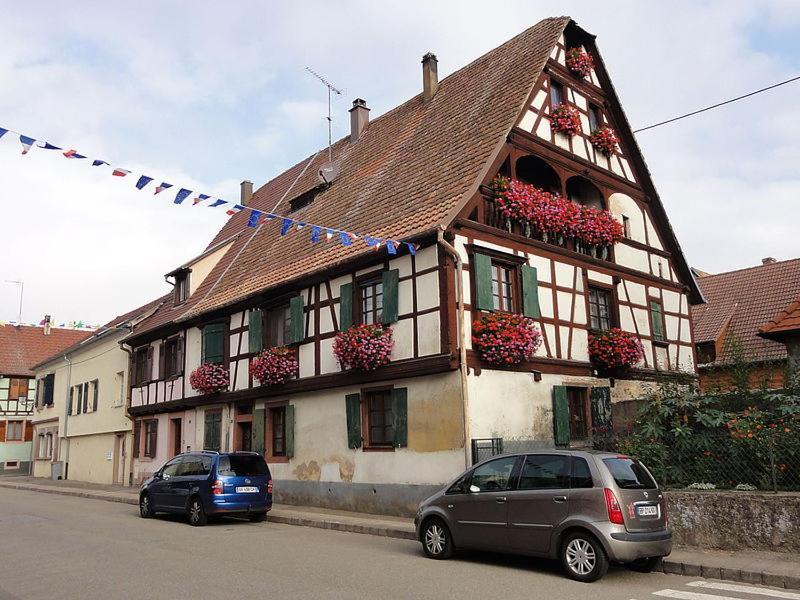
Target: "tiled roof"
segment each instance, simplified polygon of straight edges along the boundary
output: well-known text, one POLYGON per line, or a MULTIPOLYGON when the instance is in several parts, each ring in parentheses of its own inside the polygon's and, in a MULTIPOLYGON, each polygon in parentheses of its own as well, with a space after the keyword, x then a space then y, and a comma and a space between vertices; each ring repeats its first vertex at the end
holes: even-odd
POLYGON ((780 337, 790 332, 800 335, 800 298, 798 298, 783 309, 760 328, 761 335, 769 337, 780 337))
POLYGON ((51 328, 49 335, 44 335, 44 327, 32 326, 20 326, 6 325, 0 327, 0 373, 4 376, 33 376, 32 367, 46 358, 55 354, 92 334, 92 332, 79 330, 51 328))
POLYGON ((701 277, 697 281, 708 304, 691 307, 691 313, 695 331, 695 342, 716 341, 723 335, 722 352, 718 353, 716 363, 727 363, 733 358, 731 344, 739 344, 747 360, 779 360, 787 357, 785 344, 759 337, 759 329, 789 304, 800 297, 800 259, 793 259, 730 272, 701 277))

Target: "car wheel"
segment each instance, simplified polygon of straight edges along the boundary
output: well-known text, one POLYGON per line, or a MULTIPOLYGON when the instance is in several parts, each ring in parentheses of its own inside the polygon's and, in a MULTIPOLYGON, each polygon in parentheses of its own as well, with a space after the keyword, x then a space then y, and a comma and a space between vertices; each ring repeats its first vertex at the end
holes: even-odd
POLYGON ((145 493, 140 496, 139 506, 140 512, 140 517, 145 519, 155 517, 155 512, 152 508, 151 500, 150 499, 149 494, 145 493))
POLYGON ((190 525, 195 526, 204 526, 207 522, 207 517, 201 502, 199 498, 195 497, 190 502, 188 512, 190 525))
POLYGON ((255 523, 262 522, 266 520, 267 514, 266 512, 262 512, 260 513, 252 513, 249 517, 250 521, 255 523))
POLYGON ((575 532, 565 538, 561 547, 561 558, 562 564, 568 576, 575 580, 583 582, 592 582, 598 580, 606 574, 609 564, 608 559, 603 548, 594 536, 585 532, 575 532))
POLYGON ((430 558, 437 559, 445 559, 451 557, 454 550, 454 546, 450 532, 444 522, 438 519, 429 519, 422 529, 421 540, 425 554, 430 558))
POLYGON ((643 573, 649 573, 659 568, 662 562, 662 557, 650 557, 646 558, 642 558, 627 564, 628 568, 635 571, 643 573))

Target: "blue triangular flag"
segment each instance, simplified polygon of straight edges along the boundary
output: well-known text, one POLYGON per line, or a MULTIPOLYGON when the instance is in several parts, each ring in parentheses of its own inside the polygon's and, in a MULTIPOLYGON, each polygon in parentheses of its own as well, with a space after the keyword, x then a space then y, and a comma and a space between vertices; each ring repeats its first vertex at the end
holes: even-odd
POLYGON ((0 137, 1 139, 3 135, 8 132, 8 130, 4 128, 0 127, 0 137))
POLYGON ((364 237, 364 240, 369 247, 373 247, 377 245, 379 245, 380 241, 379 239, 368 235, 364 237))
POLYGON ((208 206, 213 207, 218 207, 228 203, 227 202, 227 201, 219 199, 218 198, 215 202, 208 206))
POLYGON ((148 176, 147 176, 142 175, 138 180, 136 184, 136 188, 140 190, 153 180, 153 178, 148 176))
POLYGON ((396 243, 392 240, 388 240, 387 238, 386 242, 386 246, 389 254, 393 255, 397 254, 396 243))
POLYGON ((289 230, 293 224, 293 220, 289 218, 284 217, 282 220, 282 224, 280 233, 282 236, 286 234, 289 230))
POLYGON ((408 250, 411 255, 416 255, 416 245, 406 242, 405 244, 408 249, 408 250))
POLYGON ((349 233, 342 231, 339 234, 341 243, 345 246, 349 246, 352 245, 352 238, 351 238, 349 233))
MULTIPOLYGON (((61 150, 62 148, 51 144, 48 142, 44 142, 43 145, 37 146, 43 149, 54 150, 61 150)), ((0 133, 0 136, 2 136, 2 133, 0 133)))
POLYGON ((92 163, 92 166, 109 165, 109 163, 103 160, 98 159, 94 159, 92 163))
POLYGON ((252 228, 257 226, 260 218, 263 213, 260 211, 251 208, 251 213, 248 221, 247 226, 252 228))
POLYGON ((321 228, 318 226, 314 225, 312 226, 311 241, 312 243, 316 243, 319 241, 319 237, 321 232, 321 228))
POLYGON ((35 139, 24 135, 20 135, 19 140, 23 147, 22 154, 27 154, 31 147, 35 143, 35 139))
POLYGON ((181 204, 193 191, 183 188, 181 188, 177 193, 174 202, 176 204, 181 204))

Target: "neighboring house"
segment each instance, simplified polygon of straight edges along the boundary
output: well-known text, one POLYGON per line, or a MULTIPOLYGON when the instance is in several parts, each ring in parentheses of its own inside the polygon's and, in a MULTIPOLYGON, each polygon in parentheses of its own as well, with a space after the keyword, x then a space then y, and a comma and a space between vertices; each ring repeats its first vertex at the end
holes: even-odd
MULTIPOLYGON (((51 328, 48 324, 43 327, 6 325, 0 327, 0 473, 11 474, 29 474, 33 428, 32 424, 35 390, 36 385, 32 368, 39 361, 89 335, 87 331, 51 328)), ((42 382, 42 393, 52 397, 52 378, 42 382)))
POLYGON ((78 342, 41 361, 33 367, 38 389, 32 420, 34 425, 32 454, 34 476, 60 478, 106 484, 124 484, 129 482, 131 448, 131 422, 126 410, 129 358, 127 352, 120 347, 120 341, 133 331, 137 322, 152 314, 163 299, 159 299, 113 320, 78 342))
POLYGON ((420 497, 454 476, 473 460, 473 448, 486 439, 533 444, 586 444, 596 426, 608 427, 617 403, 638 398, 657 377, 694 378, 695 364, 689 305, 702 301, 594 43, 594 38, 566 17, 542 22, 438 82, 435 55, 423 57, 423 92, 370 123, 365 101, 356 99, 351 110, 351 135, 333 144, 332 153, 340 172, 331 183, 321 183, 318 173, 328 160, 327 149, 310 156, 251 194, 247 181, 242 186, 243 204, 323 225, 419 244, 415 254, 402 245, 395 254, 370 249, 360 239, 347 246, 324 238, 313 244, 307 229, 281 235, 279 218, 249 230, 244 212, 232 217, 201 256, 172 272, 176 293, 126 339, 134 354, 130 413, 135 419, 135 479, 141 480, 178 452, 198 449, 263 451, 271 465, 279 500, 380 511, 407 512, 420 497), (572 244, 532 238, 498 220, 488 186, 501 173, 560 193, 578 203, 608 210, 625 226, 626 238, 602 258, 572 244), (532 316, 545 339, 534 359, 515 367, 490 369, 471 348, 471 320, 497 310, 532 316), (367 373, 341 370, 332 352, 335 335, 355 323, 382 323, 393 327, 394 347, 389 365, 367 373), (625 373, 602 377, 588 359, 588 331, 615 326, 637 335, 644 346, 644 360, 625 373), (584 132, 606 123, 620 135, 620 146, 608 157, 592 148, 585 133, 571 139, 549 131, 550 107, 560 101, 578 108, 584 132), (295 349, 300 366, 296 378, 278 387, 259 386, 249 373, 249 360, 263 348, 284 345, 295 349), (228 367, 231 381, 227 392, 202 395, 190 387, 189 376, 200 364, 211 362, 228 367), (578 78, 565 67, 565 50, 585 46, 597 65, 587 78, 578 78))
POLYGON ((697 272, 697 281, 707 302, 692 309, 701 389, 710 391, 731 389, 738 381, 752 388, 784 388, 787 370, 790 366, 788 348, 797 354, 797 301, 800 296, 800 259, 781 261, 766 257, 759 266, 713 275, 697 272))

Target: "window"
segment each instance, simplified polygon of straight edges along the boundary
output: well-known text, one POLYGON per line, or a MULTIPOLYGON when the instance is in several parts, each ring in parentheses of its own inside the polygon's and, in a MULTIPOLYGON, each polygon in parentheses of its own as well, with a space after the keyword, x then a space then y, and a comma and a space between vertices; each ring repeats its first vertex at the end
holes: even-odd
POLYGON ((6 441, 22 441, 23 437, 24 421, 7 421, 6 428, 6 441))
POLYGON ((516 456, 511 456, 490 461, 475 468, 472 475, 470 491, 475 492, 484 492, 501 491, 507 489, 517 458, 516 456))
POLYGON ((569 410, 570 430, 570 438, 573 440, 584 440, 588 438, 589 428, 588 424, 590 415, 589 410, 589 406, 586 389, 569 387, 567 390, 567 397, 569 410))
POLYGON ((594 287, 589 287, 589 298, 590 328, 598 330, 605 330, 609 329, 613 326, 612 309, 613 304, 612 293, 610 290, 594 287))
POLYGON ((613 458, 603 459, 603 462, 619 487, 623 489, 653 489, 658 487, 650 474, 641 463, 632 459, 619 457, 613 458))
POLYGON ((148 382, 150 380, 151 372, 149 368, 151 352, 149 346, 136 349, 134 356, 134 381, 135 385, 141 385, 148 382))
POLYGON ((162 469, 162 476, 165 478, 173 477, 177 475, 183 459, 183 457, 179 457, 167 463, 162 469))
POLYGON ((284 346, 290 342, 291 337, 290 333, 291 321, 289 304, 286 304, 266 310, 264 314, 265 336, 265 340, 268 348, 284 346))
POLYGON ((269 473, 267 465, 263 457, 250 455, 227 455, 220 457, 217 468, 217 473, 222 476, 263 476, 269 473))
POLYGON ((551 90, 550 88, 550 94, 551 106, 554 107, 560 104, 564 101, 564 89, 563 85, 559 82, 552 79, 550 81, 551 90))
POLYGON ((175 337, 165 341, 162 347, 164 355, 162 359, 163 363, 162 373, 163 377, 167 379, 179 376, 183 371, 183 341, 181 337, 175 337))
POLYGON ((602 114, 599 108, 595 104, 590 104, 588 112, 589 128, 589 133, 593 132, 602 126, 603 122, 602 118, 602 114))
POLYGON ((175 274, 174 297, 174 304, 177 305, 187 301, 189 294, 189 270, 184 270, 175 274))
POLYGON ((366 415, 368 436, 367 445, 371 447, 394 447, 394 421, 392 409, 392 390, 376 390, 365 392, 366 415))
POLYGON ((382 277, 371 278, 359 284, 360 298, 359 297, 360 305, 361 322, 365 324, 378 324, 382 323, 383 300, 383 288, 382 277))
POLYGON ((144 457, 153 458, 156 456, 157 446, 158 420, 154 419, 144 421, 144 457))
POLYGON ((527 155, 518 159, 515 165, 515 170, 516 178, 524 182, 552 193, 562 194, 561 180, 555 170, 544 160, 536 156, 531 155, 527 155))
POLYGON ((568 489, 570 478, 570 457, 565 455, 529 455, 525 460, 519 479, 518 489, 523 490, 548 489, 568 489))
POLYGON ((172 448, 173 455, 181 454, 182 442, 182 418, 172 418, 170 421, 171 426, 172 448))
POLYGON ((570 486, 572 488, 592 488, 594 485, 590 469, 585 459, 577 457, 572 457, 572 470, 570 486))
POLYGON ((119 407, 124 405, 125 397, 125 386, 124 373, 125 372, 121 371, 116 373, 115 377, 117 392, 114 403, 114 407, 119 407))
POLYGON ((627 239, 631 239, 631 237, 630 218, 624 215, 622 215, 623 225, 624 237, 627 239))
POLYGON ((272 456, 286 456, 286 450, 285 439, 286 433, 286 406, 274 407, 269 409, 271 424, 271 452, 272 456))
POLYGON ((181 476, 207 476, 210 472, 212 465, 212 457, 207 455, 191 455, 182 457, 182 461, 178 473, 181 476))
POLYGON ((514 295, 516 268, 496 261, 492 261, 492 287, 493 303, 494 309, 507 312, 515 312, 515 307, 514 295))
POLYGON ((659 301, 650 300, 650 312, 652 333, 654 341, 661 342, 665 342, 665 327, 663 309, 662 305, 659 301))
POLYGON ((568 198, 572 201, 578 204, 599 210, 604 210, 604 199, 601 191, 592 182, 585 178, 580 176, 574 176, 567 180, 566 189, 568 198))
POLYGON ((226 325, 223 323, 211 323, 202 328, 202 363, 225 363, 226 333, 226 325))
POLYGON ((47 374, 42 381, 42 406, 53 406, 54 400, 54 380, 55 374, 47 374))

